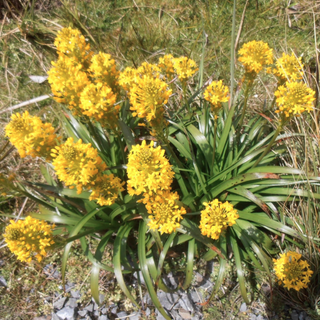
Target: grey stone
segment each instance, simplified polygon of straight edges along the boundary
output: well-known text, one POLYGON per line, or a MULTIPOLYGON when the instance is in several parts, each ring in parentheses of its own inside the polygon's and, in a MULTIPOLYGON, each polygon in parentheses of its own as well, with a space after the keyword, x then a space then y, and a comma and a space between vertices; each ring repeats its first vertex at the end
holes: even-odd
POLYGON ((58 317, 64 320, 74 320, 75 318, 75 310, 72 308, 68 307, 64 307, 64 308, 57 312, 58 317))
POLYGON ((120 318, 124 318, 128 316, 129 315, 125 312, 124 311, 117 313, 117 317, 120 318))
POLYGON ((166 319, 159 311, 157 314, 156 320, 166 320, 166 319))
POLYGON ((151 311, 148 307, 145 311, 145 313, 147 317, 151 314, 151 311))
POLYGON ((67 298, 66 297, 62 298, 53 303, 54 308, 59 309, 59 310, 62 309, 67 298))
POLYGON ((256 320, 264 320, 265 319, 262 315, 258 315, 256 318, 256 320))
POLYGON ((182 309, 186 309, 185 310, 193 312, 194 310, 194 308, 192 302, 187 295, 188 294, 183 294, 179 300, 179 303, 182 309))
POLYGON ((299 315, 299 320, 305 320, 307 316, 307 313, 304 311, 302 311, 299 315))
POLYGON ((54 313, 53 312, 51 320, 60 320, 58 316, 54 313))
POLYGON ((170 313, 172 317, 172 319, 177 320, 183 320, 183 319, 179 314, 177 310, 171 310, 170 313))
POLYGON ((192 316, 191 320, 198 320, 203 319, 203 315, 199 316, 200 315, 196 315, 192 316))
POLYGON ((93 312, 93 306, 94 308, 93 303, 90 303, 89 305, 84 308, 84 310, 86 310, 90 312, 93 312))
POLYGON ((100 314, 101 313, 97 310, 95 310, 93 314, 95 317, 98 317, 100 314))
POLYGON ((4 277, 2 275, 0 278, 0 286, 7 287, 8 286, 6 281, 4 277))
POLYGON ((145 282, 141 271, 138 272, 140 273, 135 272, 133 273, 133 277, 137 279, 139 281, 140 279, 141 284, 145 285, 145 282))
POLYGON ((179 296, 177 294, 167 293, 164 292, 159 290, 158 294, 158 298, 162 306, 167 309, 171 309, 178 301, 179 300, 179 296))
POLYGON ((202 293, 196 290, 192 290, 194 291, 191 291, 190 296, 191 294, 191 298, 194 303, 203 302, 203 297, 202 293))
POLYGON ((66 304, 66 306, 68 306, 72 308, 77 308, 78 306, 77 300, 74 298, 69 298, 69 299, 66 304))
POLYGON ((109 319, 106 315, 103 315, 99 316, 98 320, 109 320, 109 319))
POLYGON ((183 309, 179 309, 179 315, 184 319, 191 319, 192 317, 191 315, 187 310, 183 309))
POLYGON ((305 320, 311 320, 313 319, 309 316, 306 316, 305 320))
POLYGON ((142 317, 141 313, 137 313, 133 315, 129 315, 128 318, 129 316, 129 320, 140 320, 141 316, 142 317))
POLYGON ((102 304, 105 300, 105 295, 103 294, 99 294, 99 303, 102 304))
POLYGON ((240 311, 239 309, 240 312, 245 312, 247 310, 247 306, 246 303, 242 303, 240 307, 240 311))
POLYGON ((257 318, 255 314, 251 313, 249 315, 249 320, 256 320, 257 318))
POLYGON ((299 316, 297 311, 295 310, 293 310, 291 314, 291 319, 294 320, 299 320, 299 316))
POLYGON ((113 314, 117 314, 118 307, 119 306, 115 305, 111 307, 111 313, 113 314))
POLYGON ((70 292, 72 297, 76 299, 78 299, 82 296, 81 295, 79 290, 71 290, 70 292))
POLYGON ((84 317, 88 312, 89 311, 85 309, 83 310, 78 311, 78 314, 82 317, 84 317))
POLYGON ((109 309, 105 307, 101 309, 101 313, 103 314, 107 314, 108 310, 109 309))
POLYGON ((169 287, 171 288, 175 288, 179 285, 178 284, 175 278, 171 272, 163 278, 163 282, 169 287))

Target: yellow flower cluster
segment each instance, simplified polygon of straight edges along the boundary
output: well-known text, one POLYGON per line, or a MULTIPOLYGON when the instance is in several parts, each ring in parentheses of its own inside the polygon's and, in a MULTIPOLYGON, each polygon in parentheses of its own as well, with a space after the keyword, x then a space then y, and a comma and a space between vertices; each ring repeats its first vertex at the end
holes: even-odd
POLYGON ((124 184, 119 178, 114 176, 113 174, 108 174, 110 175, 99 175, 95 181, 94 186, 92 186, 92 192, 89 198, 90 202, 92 200, 97 200, 97 203, 102 206, 107 205, 112 205, 118 197, 118 193, 124 190, 123 186, 124 184))
POLYGON ((179 199, 178 193, 171 193, 171 186, 173 179, 174 173, 169 162, 164 155, 164 151, 159 146, 154 148, 153 140, 148 146, 144 140, 141 145, 133 146, 129 155, 127 169, 128 179, 127 187, 129 195, 139 195, 143 193, 143 199, 138 201, 145 204, 149 215, 149 221, 148 226, 154 230, 158 229, 162 233, 173 233, 180 225, 180 221, 186 212, 184 208, 179 207, 176 203, 179 199))
POLYGON ((80 106, 84 114, 95 119, 107 128, 114 129, 117 127, 118 114, 120 109, 120 105, 115 106, 116 101, 117 97, 109 86, 105 85, 101 82, 96 83, 98 84, 89 83, 84 89, 80 95, 80 106))
POLYGON ((118 120, 120 106, 114 106, 117 100, 120 91, 119 80, 119 72, 114 61, 109 54, 101 53, 94 55, 90 50, 90 45, 86 41, 79 31, 69 28, 64 28, 59 32, 55 42, 59 56, 58 61, 52 63, 53 67, 48 73, 48 78, 55 100, 59 102, 67 105, 74 115, 79 116, 85 115, 93 118, 109 129, 116 129, 118 120))
POLYGON ((307 285, 310 281, 311 275, 312 277, 313 272, 310 268, 309 264, 304 260, 300 260, 302 255, 292 251, 288 251, 287 253, 280 254, 280 259, 274 259, 274 267, 275 273, 278 279, 279 284, 283 284, 288 290, 293 289, 297 291, 301 290, 303 288, 307 288, 307 285))
POLYGON ((273 73, 283 81, 294 81, 302 79, 303 75, 303 65, 301 59, 301 57, 297 58, 292 52, 291 56, 287 54, 283 53, 282 57, 276 60, 276 69, 273 70, 273 73))
POLYGON ((93 78, 95 82, 108 86, 115 95, 119 94, 120 89, 119 84, 119 77, 120 73, 117 69, 116 65, 115 60, 111 58, 111 55, 104 53, 100 52, 100 53, 93 56, 91 60, 91 64, 89 68, 89 72, 91 73, 92 80, 93 78))
POLYGON ((21 116, 19 113, 11 115, 11 120, 5 129, 6 134, 9 138, 11 143, 16 147, 19 153, 22 158, 28 155, 32 157, 43 157, 47 160, 51 160, 51 149, 57 145, 58 138, 54 132, 54 129, 50 123, 43 123, 40 118, 35 116, 30 116, 27 110, 21 116))
POLYGON ((6 242, 10 251, 16 255, 18 259, 24 262, 31 262, 34 257, 35 257, 39 263, 46 255, 46 250, 48 250, 52 244, 54 244, 52 233, 52 229, 56 226, 52 225, 49 225, 45 222, 28 216, 25 220, 20 220, 16 222, 14 220, 10 220, 10 224, 6 227, 5 232, 3 235, 6 242))
POLYGON ((54 43, 57 48, 58 55, 62 57, 66 56, 72 58, 76 64, 77 63, 82 64, 84 68, 86 68, 92 56, 92 52, 90 49, 90 44, 85 42, 86 41, 83 35, 81 35, 80 30, 74 29, 70 28, 64 28, 58 32, 57 36, 54 43))
POLYGON ((131 88, 130 93, 130 97, 131 106, 130 108, 133 112, 133 116, 137 116, 145 119, 150 122, 154 120, 163 118, 164 108, 164 104, 166 104, 172 92, 168 87, 166 83, 158 78, 153 77, 145 74, 142 78, 136 77, 135 81, 131 88))
POLYGON ((177 58, 173 58, 173 66, 176 73, 180 81, 185 84, 188 79, 193 76, 196 71, 198 71, 198 69, 197 65, 194 60, 191 59, 187 57, 181 57, 177 58))
POLYGON ((177 192, 173 193, 169 190, 160 190, 155 193, 151 194, 145 193, 144 198, 139 201, 145 204, 149 215, 150 220, 148 224, 151 230, 159 230, 161 234, 166 233, 171 233, 176 231, 176 229, 180 227, 180 222, 183 218, 182 215, 187 213, 183 207, 179 207, 176 203, 179 199, 177 192))
POLYGON ((288 82, 284 85, 279 87, 275 93, 276 101, 278 108, 275 112, 280 114, 281 121, 284 122, 288 120, 293 116, 296 115, 298 116, 305 111, 310 112, 313 108, 313 102, 315 99, 315 93, 312 89, 308 88, 306 84, 299 82, 288 82))
POLYGON ((127 172, 129 180, 128 181, 128 191, 130 195, 152 192, 156 192, 159 190, 168 190, 173 180, 174 173, 168 160, 164 155, 165 151, 159 146, 155 148, 153 140, 148 146, 144 140, 141 145, 137 145, 133 146, 128 157, 127 172))
POLYGON ((214 81, 208 86, 204 92, 204 99, 210 102, 211 106, 211 111, 216 114, 217 114, 223 102, 225 102, 229 101, 229 91, 228 87, 223 85, 222 80, 218 81, 214 81))
POLYGON ((174 78, 175 71, 173 62, 174 58, 171 54, 167 54, 160 58, 159 57, 159 61, 158 65, 159 67, 166 76, 167 80, 170 81, 174 78))
POLYGON ((261 41, 252 41, 243 45, 239 52, 240 56, 238 60, 242 63, 245 68, 246 73, 254 75, 260 72, 265 66, 273 63, 273 54, 272 49, 269 48, 268 44, 261 41))
POLYGON ((232 207, 234 206, 227 201, 223 203, 216 199, 208 203, 202 203, 205 205, 205 209, 201 211, 201 219, 199 228, 200 228, 202 234, 211 238, 215 240, 219 239, 222 232, 227 229, 228 226, 234 225, 239 217, 237 210, 232 207))
POLYGON ((65 183, 68 186, 76 185, 77 193, 80 194, 83 187, 90 187, 94 182, 94 178, 106 169, 106 165, 98 155, 97 150, 90 146, 92 144, 84 144, 81 139, 74 143, 72 137, 69 137, 65 143, 52 150, 52 157, 54 158, 52 163, 59 179, 65 183))

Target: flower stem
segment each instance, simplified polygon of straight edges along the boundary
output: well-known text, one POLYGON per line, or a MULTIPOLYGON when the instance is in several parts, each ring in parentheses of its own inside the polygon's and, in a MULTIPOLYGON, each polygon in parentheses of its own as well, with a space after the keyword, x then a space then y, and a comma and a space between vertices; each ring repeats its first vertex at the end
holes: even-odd
POLYGON ((252 168, 256 167, 267 153, 269 152, 275 141, 280 132, 281 132, 283 125, 284 124, 280 123, 274 134, 274 135, 268 145, 264 151, 258 159, 254 164, 252 167, 252 168))
POLYGON ((252 85, 252 81, 250 79, 247 83, 244 95, 244 105, 242 110, 242 114, 239 123, 239 136, 240 138, 240 134, 243 123, 244 118, 246 111, 247 104, 249 93, 249 91, 252 85))
POLYGON ((215 112, 214 115, 214 130, 213 145, 213 149, 212 166, 212 174, 214 171, 215 158, 216 148, 216 142, 217 126, 217 116, 215 112))

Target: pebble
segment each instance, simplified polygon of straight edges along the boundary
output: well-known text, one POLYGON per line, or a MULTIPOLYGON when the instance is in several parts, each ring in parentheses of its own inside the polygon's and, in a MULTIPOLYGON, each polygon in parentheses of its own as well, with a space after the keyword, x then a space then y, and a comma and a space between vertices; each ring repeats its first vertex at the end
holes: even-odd
POLYGON ((62 298, 53 303, 54 308, 58 309, 58 310, 62 309, 67 298, 66 297, 62 298))
POLYGON ((0 286, 7 287, 8 286, 6 281, 4 277, 2 275, 0 278, 0 286))
POLYGON ((70 292, 72 297, 76 299, 79 299, 81 297, 80 292, 79 290, 71 290, 70 292))
POLYGON ((74 309, 70 307, 64 307, 64 308, 57 312, 58 317, 64 320, 74 320, 75 318, 75 309, 74 309))
POLYGON ((109 320, 109 319, 106 315, 103 315, 99 316, 98 320, 109 320))
POLYGON ((71 298, 67 301, 66 306, 68 306, 72 308, 77 308, 78 306, 77 300, 75 298, 71 298))
POLYGON ((182 294, 181 298, 179 299, 179 303, 182 309, 186 309, 185 310, 193 312, 194 310, 193 304, 188 295, 186 294, 182 294))
POLYGON ((239 309, 240 312, 245 312, 247 310, 247 306, 246 303, 242 303, 240 307, 240 311, 239 309))
POLYGON ((291 319, 294 320, 299 320, 299 315, 297 311, 295 310, 293 310, 291 314, 291 319))

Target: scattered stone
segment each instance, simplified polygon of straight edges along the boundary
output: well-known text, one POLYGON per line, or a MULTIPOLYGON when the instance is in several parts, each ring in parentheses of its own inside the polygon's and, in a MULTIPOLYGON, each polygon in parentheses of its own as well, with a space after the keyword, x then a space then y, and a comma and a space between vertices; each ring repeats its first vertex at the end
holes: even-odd
POLYGON ((170 313, 172 317, 172 319, 177 320, 183 320, 183 318, 181 318, 181 317, 178 312, 179 311, 173 310, 171 310, 170 313))
POLYGON ((178 284, 175 278, 171 272, 163 278, 163 282, 170 288, 175 288, 179 285, 178 284))
POLYGON ((294 320, 299 320, 299 316, 297 311, 295 310, 294 309, 291 313, 291 319, 294 320))
POLYGON ((148 307, 145 311, 145 315, 148 317, 151 313, 151 311, 148 307))
POLYGON ((305 320, 307 316, 307 313, 304 311, 302 311, 299 315, 299 320, 305 320))
POLYGON ((113 314, 117 314, 118 306, 116 305, 112 305, 111 308, 111 313, 113 314))
POLYGON ((99 301, 101 305, 105 300, 105 295, 103 294, 99 294, 99 301))
POLYGON ((64 308, 57 312, 58 317, 64 320, 74 320, 75 318, 75 310, 72 308, 68 307, 64 307, 64 308))
POLYGON ((93 303, 90 303, 89 305, 84 308, 84 310, 86 310, 90 312, 93 312, 93 306, 94 308, 93 303))
POLYGON ((166 320, 166 319, 157 309, 157 315, 156 320, 166 320))
POLYGON ((183 309, 179 309, 179 313, 182 318, 185 319, 192 319, 192 316, 191 315, 187 310, 183 309))
POLYGON ((82 296, 81 295, 79 290, 71 290, 70 292, 72 297, 76 299, 78 299, 82 296))
POLYGON ((251 313, 249 315, 249 320, 257 320, 257 318, 255 314, 251 313))
POLYGON ((54 302, 53 306, 55 306, 53 307, 59 310, 62 309, 67 298, 65 297, 63 298, 62 298, 55 302, 54 302))
POLYGON ((311 320, 313 319, 309 316, 306 316, 305 320, 311 320))
POLYGON ((141 282, 141 284, 145 285, 145 282, 141 271, 137 272, 139 273, 135 272, 133 273, 133 277, 137 279, 137 280, 141 282))
POLYGON ((194 310, 194 306, 193 308, 192 300, 191 302, 187 294, 183 294, 179 300, 179 303, 182 309, 186 309, 185 310, 193 312, 194 310))
POLYGON ((54 312, 52 315, 52 320, 60 320, 60 319, 54 312))
POLYGON ((192 290, 190 294, 191 294, 191 298, 194 303, 199 303, 203 302, 203 297, 202 293, 196 290, 192 290))
POLYGON ((99 316, 98 320, 109 320, 109 319, 106 315, 103 315, 99 316))
POLYGON ((242 303, 240 307, 240 311, 239 309, 240 312, 245 312, 247 310, 247 306, 246 303, 242 303))
POLYGON ((36 317, 32 319, 34 320, 51 320, 51 316, 39 316, 41 317, 36 317))
POLYGON ((8 287, 7 283, 4 277, 2 275, 0 278, 0 286, 7 287, 8 287))
POLYGON ((95 317, 98 317, 100 314, 101 313, 97 310, 95 310, 93 314, 95 317))
POLYGON ((122 312, 117 313, 117 317, 119 318, 123 318, 123 319, 127 317, 128 316, 126 312, 122 311, 122 312))
POLYGON ((101 313, 103 314, 107 314, 108 310, 109 309, 105 307, 101 309, 101 313))
POLYGON ((129 320, 140 320, 141 316, 142 317, 141 313, 137 313, 133 315, 129 315, 128 318, 129 316, 129 320))
POLYGON ((179 298, 178 294, 166 293, 163 291, 159 290, 159 291, 157 295, 160 302, 163 307, 167 309, 172 309, 173 306, 178 302, 179 298))
POLYGON ((78 306, 77 300, 75 298, 71 298, 67 301, 66 306, 68 306, 72 308, 77 308, 78 306))
POLYGON ((85 310, 78 311, 78 314, 82 317, 86 316, 86 315, 88 312, 88 310, 84 309, 85 310))

